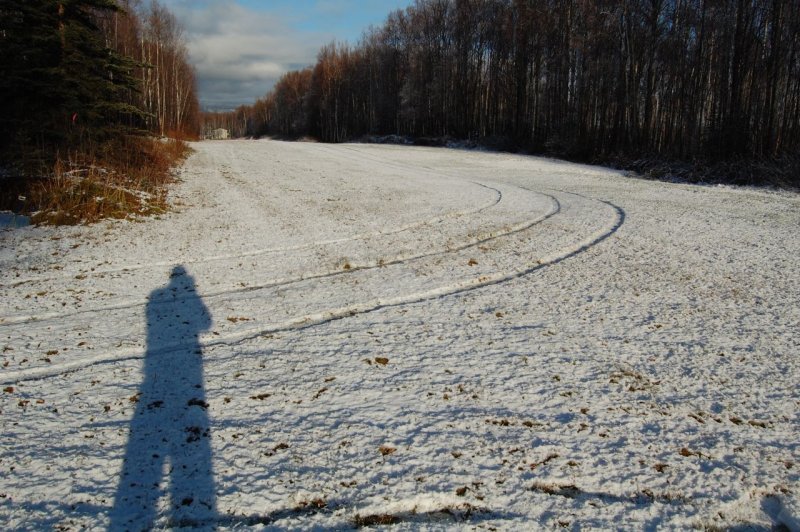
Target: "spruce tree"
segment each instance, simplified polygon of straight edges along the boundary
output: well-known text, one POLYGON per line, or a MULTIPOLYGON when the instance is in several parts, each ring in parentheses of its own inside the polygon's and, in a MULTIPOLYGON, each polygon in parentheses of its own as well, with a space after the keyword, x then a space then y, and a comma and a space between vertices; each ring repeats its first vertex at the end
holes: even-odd
POLYGON ((144 114, 127 103, 129 91, 137 89, 137 80, 132 76, 136 63, 110 49, 97 22, 97 18, 120 10, 115 0, 0 0, 0 104, 2 111, 0 115, 0 152, 6 161, 22 162, 30 169, 32 162, 46 167, 60 150, 86 151, 103 142, 125 134, 144 114))
POLYGON ((12 0, 0 0, 0 107, 0 152, 7 158, 14 158, 14 151, 26 151, 52 142, 55 132, 48 129, 54 101, 58 99, 57 93, 60 85, 56 68, 60 56, 56 11, 46 9, 48 2, 44 0, 30 0, 23 2, 12 0))

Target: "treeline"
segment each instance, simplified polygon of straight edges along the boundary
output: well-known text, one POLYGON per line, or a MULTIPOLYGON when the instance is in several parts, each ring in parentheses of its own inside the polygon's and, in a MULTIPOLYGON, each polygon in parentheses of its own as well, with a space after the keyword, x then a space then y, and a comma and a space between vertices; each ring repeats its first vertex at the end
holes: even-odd
POLYGON ((264 99, 223 116, 209 117, 238 136, 273 134, 291 136, 308 134, 325 141, 337 142, 366 135, 400 134, 419 138, 447 136, 493 142, 536 152, 546 152, 588 160, 602 160, 617 156, 719 161, 797 156, 800 145, 800 3, 792 0, 418 0, 412 7, 392 13, 382 27, 369 30, 357 46, 331 44, 320 51, 315 67, 286 75, 264 99))
POLYGON ((138 65, 134 73, 138 83, 138 89, 132 95, 132 103, 146 112, 145 126, 147 130, 163 136, 182 138, 198 138, 201 131, 201 117, 194 68, 190 63, 184 29, 170 11, 156 0, 143 5, 141 0, 117 0, 121 10, 116 11, 113 16, 101 18, 102 29, 110 46, 119 53, 134 60, 138 65))
POLYGON ((137 0, 0 0, 0 166, 28 173, 46 173, 56 158, 95 152, 107 142, 121 139, 132 134, 151 133, 160 135, 197 136, 200 131, 200 115, 194 76, 180 27, 170 13, 154 0, 145 7, 137 0))
POLYGON ((299 71, 293 71, 283 75, 272 91, 263 98, 258 100, 251 106, 241 106, 232 112, 203 113, 203 121, 205 131, 221 128, 227 129, 233 137, 261 136, 267 134, 275 134, 291 137, 307 135, 310 131, 309 112, 310 94, 314 70, 310 67, 299 71))
POLYGON ((155 0, 145 5, 137 0, 0 0, 0 208, 37 214, 36 221, 50 223, 72 223, 161 211, 165 206, 164 185, 170 178, 170 169, 187 154, 188 147, 181 141, 161 141, 155 137, 196 138, 202 132, 194 71, 190 63, 182 30, 174 16, 155 0))

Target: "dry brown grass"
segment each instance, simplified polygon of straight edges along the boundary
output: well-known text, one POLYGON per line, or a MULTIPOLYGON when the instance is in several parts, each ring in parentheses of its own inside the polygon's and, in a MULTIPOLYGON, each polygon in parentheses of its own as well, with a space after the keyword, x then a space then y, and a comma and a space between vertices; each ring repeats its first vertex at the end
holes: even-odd
POLYGON ((401 521, 400 517, 389 514, 377 514, 362 516, 357 514, 353 520, 353 525, 357 528, 371 527, 385 525, 392 525, 400 523, 401 521))
POLYGON ((183 161, 190 151, 188 145, 181 141, 136 137, 110 142, 92 151, 91 156, 80 153, 58 158, 50 176, 26 180, 24 189, 16 195, 22 211, 31 214, 33 223, 52 225, 70 225, 95 222, 103 219, 145 216, 161 213, 167 209, 166 186, 174 180, 173 169, 183 161))

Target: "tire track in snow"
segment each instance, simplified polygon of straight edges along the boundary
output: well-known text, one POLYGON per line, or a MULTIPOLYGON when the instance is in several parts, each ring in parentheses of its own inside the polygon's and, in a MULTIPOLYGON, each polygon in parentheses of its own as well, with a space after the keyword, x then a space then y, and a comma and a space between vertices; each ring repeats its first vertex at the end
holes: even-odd
MULTIPOLYGON (((317 326, 333 321, 386 308, 406 305, 458 294, 502 283, 531 274, 545 267, 555 265, 578 255, 599 244, 617 232, 625 221, 625 211, 611 202, 596 200, 614 209, 615 218, 611 227, 603 229, 580 241, 572 247, 562 249, 544 256, 515 270, 486 275, 461 281, 434 289, 393 298, 379 299, 312 314, 271 327, 242 332, 210 342, 204 343, 203 347, 213 347, 219 345, 234 345, 269 334, 317 326)), ((564 192, 578 196, 579 194, 564 192)))
MULTIPOLYGON (((613 214, 610 223, 574 244, 556 250, 514 269, 462 280, 431 289, 389 298, 380 298, 308 314, 264 327, 255 327, 201 340, 200 345, 204 349, 222 346, 235 346, 271 334, 304 329, 321 325, 338 320, 387 308, 407 305, 459 294, 502 283, 531 274, 546 267, 557 265, 598 245, 616 233, 625 222, 625 212, 619 207, 608 201, 592 199, 572 192, 557 191, 561 193, 582 198, 608 207, 613 214)), ((56 377, 88 367, 144 358, 145 353, 140 345, 108 353, 104 353, 59 364, 6 372, 0 378, 0 385, 56 377)), ((146 351, 149 356, 159 356, 185 348, 187 344, 177 342, 146 351)), ((547 215, 539 223, 561 212, 561 208, 547 215)), ((464 247, 461 251, 480 245, 473 244, 464 247)))
MULTIPOLYGON (((504 231, 476 237, 457 246, 451 246, 446 249, 425 253, 397 256, 391 260, 360 265, 356 263, 348 270, 336 269, 316 275, 304 275, 284 280, 273 281, 257 286, 249 286, 245 288, 200 294, 203 299, 210 302, 215 299, 255 292, 262 290, 284 287, 297 283, 351 275, 361 271, 367 271, 455 253, 524 231, 554 216, 560 212, 561 208, 560 204, 556 198, 550 195, 527 191, 541 197, 546 198, 550 201, 550 209, 532 220, 527 220, 504 231)), ((137 302, 129 304, 105 307, 97 309, 90 309, 53 316, 40 315, 26 321, 0 323, 0 329, 9 328, 16 326, 34 323, 42 327, 55 320, 81 315, 86 315, 106 313, 144 307, 148 302, 137 302)), ((139 353, 142 346, 137 344, 128 349, 139 353)), ((178 298, 170 302, 180 301, 186 298, 178 298)), ((86 342, 88 338, 84 337, 80 341, 86 342)), ((48 367, 55 368, 60 366, 53 365, 48 367)), ((30 368, 31 372, 37 368, 30 368)), ((35 338, 35 333, 31 338, 35 338)))
MULTIPOLYGON (((500 189, 477 181, 465 181, 495 193, 492 200, 471 209, 456 210, 431 218, 402 225, 395 228, 359 233, 351 236, 289 246, 264 248, 242 253, 213 255, 193 260, 150 262, 143 264, 128 265, 80 272, 86 278, 101 277, 107 275, 133 272, 153 268, 170 268, 180 264, 189 266, 209 263, 238 260, 256 257, 263 255, 306 250, 326 246, 333 246, 359 240, 367 240, 377 237, 390 236, 441 223, 452 220, 483 213, 498 206, 501 202, 503 194, 500 189)), ((57 281, 67 279, 74 280, 74 272, 59 276, 37 277, 17 279, 10 283, 0 282, 0 289, 17 287, 27 284, 57 281)), ((377 158, 370 154, 363 157, 381 164, 385 167, 408 171, 407 167, 377 158)), ((344 155, 341 151, 315 144, 315 149, 324 151, 338 157, 356 161, 358 157, 344 155)), ((456 176, 434 171, 425 167, 421 167, 430 175, 463 182, 456 176)), ((4 323, 19 323, 12 320, 21 318, 0 316, 0 326, 4 323)), ((224 179, 222 165, 217 165, 214 171, 224 179)), ((59 317, 67 314, 54 313, 46 317, 59 317)), ((235 161, 236 157, 233 153, 229 153, 230 160, 235 161)), ((343 148, 358 153, 362 153, 352 148, 343 148)), ((502 186, 514 186, 509 183, 502 186)), ((112 310, 118 307, 107 307, 112 310)), ((213 157, 216 164, 217 158, 213 157)))
MULTIPOLYGON (((512 226, 503 231, 493 231, 468 240, 460 245, 427 252, 396 255, 387 259, 360 264, 356 263, 346 270, 334 269, 291 277, 274 279, 268 282, 237 289, 206 292, 200 295, 204 298, 214 298, 285 286, 301 281, 321 279, 353 273, 359 271, 384 267, 414 260, 452 253, 489 242, 496 239, 523 231, 560 212, 560 206, 554 197, 546 194, 538 194, 551 200, 550 210, 544 215, 512 226)), ((22 316, 0 316, 0 330, 4 327, 64 318, 74 316, 107 312, 145 306, 149 301, 129 301, 118 304, 60 313, 56 312, 22 316)), ((447 214, 432 221, 427 221, 398 230, 372 233, 372 236, 389 236, 463 216, 447 214)), ((359 237, 345 238, 318 244, 303 245, 292 248, 286 248, 279 251, 298 251, 335 245, 350 241, 361 240, 367 241, 372 239, 370 235, 359 237)), ((162 267, 169 268, 180 265, 190 265, 204 264, 212 261, 197 261, 153 263, 138 269, 162 267)), ((502 190, 477 182, 472 183, 496 192, 497 200, 492 206, 500 205, 503 195, 502 190)), ((237 260, 266 253, 251 254, 232 256, 228 260, 237 260)), ((509 186, 537 194, 538 193, 510 185, 509 186)), ((475 212, 480 212, 487 209, 481 209, 475 212)))
MULTIPOLYGON (((404 225, 391 229, 360 233, 351 236, 283 247, 276 247, 261 249, 243 253, 214 255, 195 260, 152 262, 144 264, 121 266, 114 268, 102 269, 81 273, 88 278, 120 273, 126 273, 153 268, 168 268, 180 264, 189 266, 230 260, 232 261, 272 254, 306 250, 320 247, 337 245, 358 240, 368 240, 378 237, 391 236, 451 220, 482 213, 497 206, 502 200, 502 192, 498 189, 473 180, 470 183, 494 192, 496 196, 493 200, 473 209, 454 211, 432 218, 404 225)), ((20 279, 8 284, 0 283, 0 288, 13 288, 32 283, 57 281, 65 279, 74 279, 74 273, 64 275, 35 278, 20 279)), ((4 322, 10 322, 7 317, 0 317, 0 325, 4 322)))

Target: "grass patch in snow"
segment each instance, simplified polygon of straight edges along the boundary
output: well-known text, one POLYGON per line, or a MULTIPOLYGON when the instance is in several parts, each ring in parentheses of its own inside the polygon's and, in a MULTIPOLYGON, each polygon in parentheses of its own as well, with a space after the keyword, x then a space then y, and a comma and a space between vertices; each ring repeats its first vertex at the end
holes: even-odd
POLYGON ((367 515, 356 514, 353 518, 352 522, 355 528, 359 528, 395 525, 402 523, 431 524, 439 524, 465 522, 470 521, 476 513, 485 515, 491 513, 488 509, 476 507, 468 503, 458 505, 450 505, 438 510, 423 512, 419 512, 416 508, 402 512, 365 514, 367 515))
POLYGON ((89 153, 77 153, 58 158, 48 175, 21 178, 5 177, 0 198, 0 207, 22 214, 30 214, 33 223, 43 225, 64 225, 87 224, 110 218, 120 219, 135 216, 149 216, 167 211, 166 185, 174 180, 173 169, 188 156, 190 149, 183 141, 132 137, 125 140, 110 142, 89 153))

